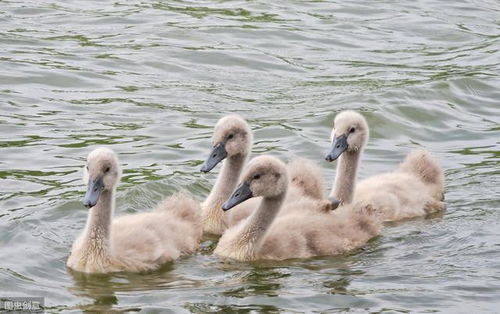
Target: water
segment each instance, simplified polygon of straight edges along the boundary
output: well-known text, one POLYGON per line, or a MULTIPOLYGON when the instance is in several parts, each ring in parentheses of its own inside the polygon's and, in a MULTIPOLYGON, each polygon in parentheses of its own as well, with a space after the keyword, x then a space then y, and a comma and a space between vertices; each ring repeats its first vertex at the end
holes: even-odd
POLYGON ((224 310, 242 312, 258 311, 445 312, 498 312, 500 284, 500 176, 500 4, 495 0, 457 1, 326 1, 152 1, 31 1, 0 1, 0 209, 0 296, 44 296, 49 311, 149 311, 196 312, 224 310), (343 108, 363 111, 371 127, 371 138, 363 159, 361 178, 394 168, 411 149, 423 147, 436 153, 446 171, 446 213, 388 226, 382 235, 360 250, 344 256, 280 262, 225 263, 211 254, 217 239, 207 239, 198 254, 173 263, 154 273, 83 276, 64 267, 71 244, 84 225, 88 211, 80 204, 85 189, 81 177, 86 154, 99 145, 109 146, 119 154, 125 173, 118 191, 117 214, 142 212, 177 189, 185 189, 201 201, 210 189, 218 172, 202 175, 198 169, 208 153, 212 127, 225 113, 236 112, 248 119, 255 132, 254 154, 269 153, 284 159, 297 155, 318 161, 330 186, 334 176, 334 165, 323 162, 333 118, 343 108))

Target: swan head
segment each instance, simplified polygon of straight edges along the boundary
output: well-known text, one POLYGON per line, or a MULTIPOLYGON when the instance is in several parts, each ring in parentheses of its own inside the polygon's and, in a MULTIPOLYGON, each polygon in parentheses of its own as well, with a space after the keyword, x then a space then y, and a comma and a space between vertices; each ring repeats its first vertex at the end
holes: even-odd
POLYGON ((226 158, 232 158, 240 156, 246 157, 250 152, 253 139, 252 136, 252 131, 248 123, 244 119, 237 115, 229 115, 220 119, 215 126, 212 141, 212 150, 209 156, 203 165, 201 169, 202 172, 209 172, 220 162, 226 158))
POLYGON ((102 192, 102 191, 114 189, 120 180, 121 174, 121 169, 116 154, 111 149, 105 148, 97 148, 88 155, 86 165, 84 169, 84 180, 87 185, 87 190, 83 202, 86 207, 90 208, 96 205, 102 192))
POLYGON ((326 160, 330 162, 336 160, 343 152, 358 152, 364 147, 369 137, 369 129, 365 118, 360 114, 354 111, 343 111, 336 116, 334 122, 334 127, 331 134, 332 147, 325 157, 326 160))
POLYGON ((264 155, 252 159, 245 168, 238 186, 227 201, 223 205, 222 209, 226 211, 250 198, 262 196, 263 197, 272 198, 277 197, 286 193, 288 186, 288 178, 285 164, 278 159, 274 157, 264 155))

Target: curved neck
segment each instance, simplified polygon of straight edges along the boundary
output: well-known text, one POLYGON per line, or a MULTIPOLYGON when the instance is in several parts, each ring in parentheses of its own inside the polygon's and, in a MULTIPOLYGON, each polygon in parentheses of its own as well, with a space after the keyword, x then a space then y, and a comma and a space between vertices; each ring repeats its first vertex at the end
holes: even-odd
POLYGON ((84 237, 85 245, 89 250, 101 252, 102 255, 107 255, 110 251, 110 246, 111 222, 114 210, 114 199, 115 190, 103 190, 96 205, 89 209, 89 214, 85 230, 84 237))
POLYGON ((286 195, 286 190, 285 192, 275 197, 264 197, 256 211, 251 215, 237 236, 234 244, 236 248, 245 254, 247 258, 254 257, 259 250, 263 243, 264 238, 268 230, 281 208, 286 195))
POLYGON ((360 149, 359 151, 349 152, 347 151, 342 154, 338 161, 335 181, 332 189, 331 196, 335 198, 341 202, 341 204, 347 204, 351 202, 353 198, 354 194, 357 173, 359 165, 359 160, 362 152, 360 149))
POLYGON ((203 216, 205 220, 208 219, 212 220, 212 223, 217 224, 221 226, 225 226, 223 215, 222 205, 230 196, 237 184, 241 173, 246 160, 247 155, 239 155, 227 158, 224 162, 215 184, 205 202, 203 208, 203 216))

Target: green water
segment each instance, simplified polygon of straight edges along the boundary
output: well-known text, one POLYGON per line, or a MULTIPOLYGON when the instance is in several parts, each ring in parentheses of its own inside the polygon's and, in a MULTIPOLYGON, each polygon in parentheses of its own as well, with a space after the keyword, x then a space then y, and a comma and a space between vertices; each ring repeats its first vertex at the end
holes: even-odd
POLYGON ((457 1, 136 1, 8 1, 0 1, 0 296, 44 296, 48 311, 101 311, 202 312, 207 311, 332 312, 446 312, 453 313, 494 312, 500 309, 500 52, 500 4, 497 0, 457 1), (412 148, 425 148, 437 154, 445 170, 447 210, 444 214, 387 226, 382 235, 360 250, 344 256, 280 262, 225 263, 211 254, 217 240, 205 240, 198 254, 178 261, 154 273, 87 276, 71 272, 64 266, 71 244, 85 224, 87 213, 81 202, 85 188, 81 178, 85 157, 95 147, 105 145, 118 152, 125 172, 118 193, 116 215, 145 211, 172 192, 183 188, 202 201, 210 189, 219 171, 205 175, 198 171, 209 150, 212 127, 221 116, 235 112, 248 119, 255 132, 254 156, 265 152, 286 159, 296 155, 314 159, 322 168, 329 186, 335 177, 334 164, 323 162, 334 115, 345 108, 362 111, 371 126, 371 138, 363 158, 360 177, 392 170, 412 148))

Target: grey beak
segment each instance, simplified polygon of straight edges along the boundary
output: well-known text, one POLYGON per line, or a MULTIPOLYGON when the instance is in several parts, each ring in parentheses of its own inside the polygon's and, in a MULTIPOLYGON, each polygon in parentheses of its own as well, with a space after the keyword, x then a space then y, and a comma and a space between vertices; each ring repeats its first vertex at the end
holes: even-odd
POLYGON ((88 208, 94 207, 96 205, 99 198, 104 187, 103 177, 99 176, 93 180, 89 179, 87 192, 86 193, 84 198, 83 201, 84 206, 88 208))
POLYGON ((334 137, 332 146, 330 151, 325 157, 326 160, 330 162, 335 160, 348 148, 347 137, 345 134, 338 137, 334 137))
POLYGON ((202 166, 201 171, 202 172, 206 173, 210 171, 220 162, 227 157, 227 152, 225 149, 225 143, 217 143, 213 148, 209 156, 202 166))
POLYGON ((226 211, 243 202, 248 199, 252 198, 253 196, 252 192, 248 183, 241 183, 232 194, 228 200, 222 205, 222 210, 226 211))

